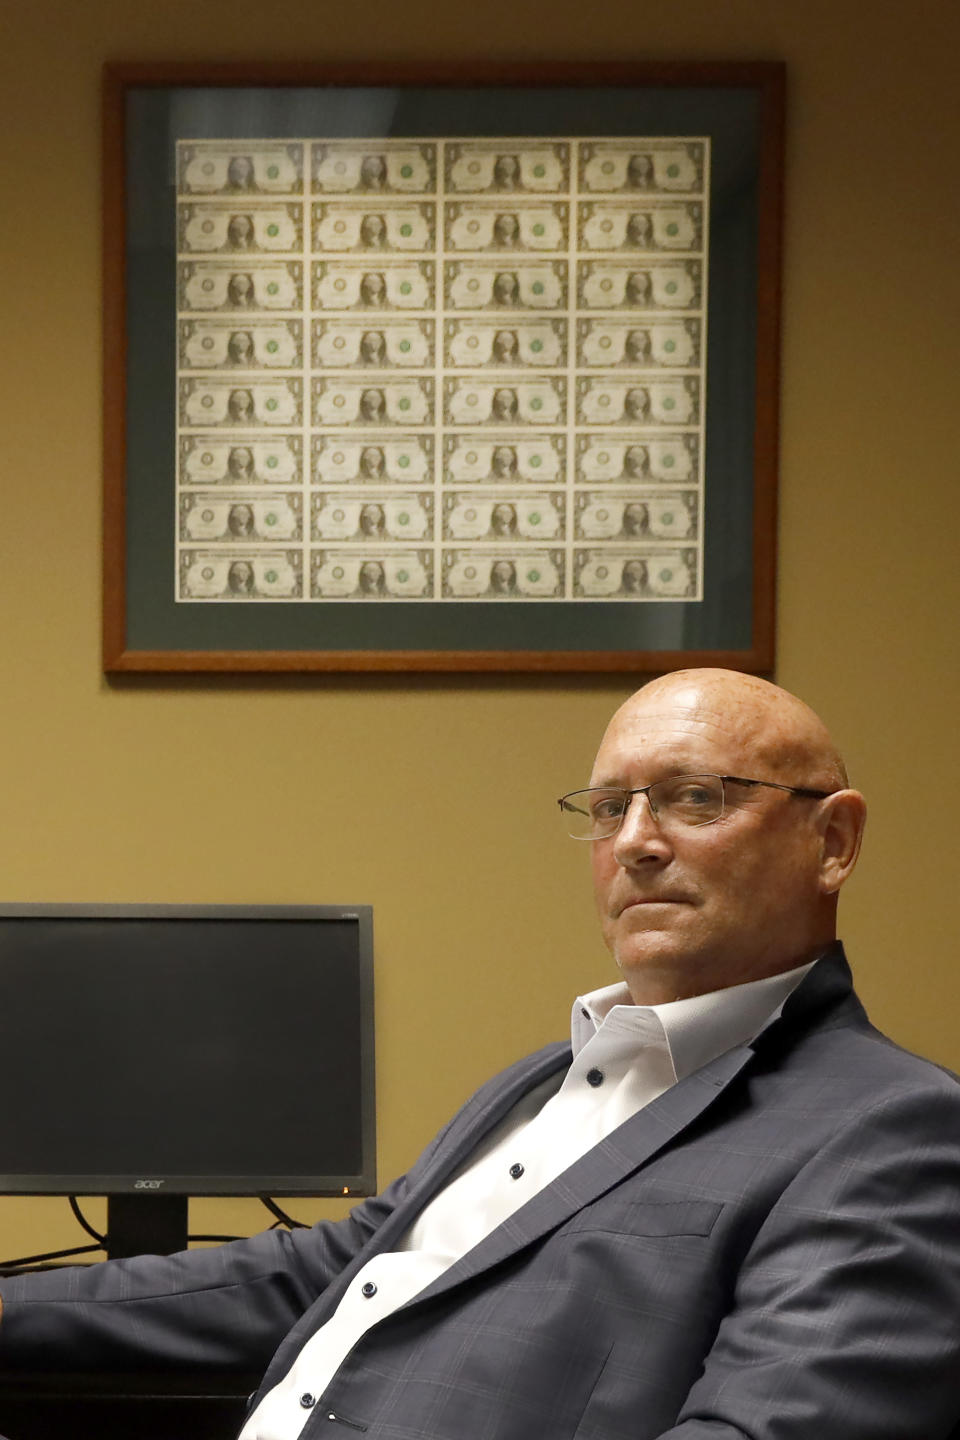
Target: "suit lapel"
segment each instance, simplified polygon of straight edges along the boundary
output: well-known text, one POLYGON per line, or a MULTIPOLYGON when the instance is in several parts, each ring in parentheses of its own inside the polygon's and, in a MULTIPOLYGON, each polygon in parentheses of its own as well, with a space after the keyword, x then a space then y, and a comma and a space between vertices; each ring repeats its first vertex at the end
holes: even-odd
POLYGON ((699 1117, 753 1057, 752 1047, 745 1045, 728 1052, 674 1086, 613 1131, 450 1267, 447 1271, 403 1308, 408 1308, 442 1293, 508 1258, 569 1220, 575 1213, 624 1181, 699 1117))

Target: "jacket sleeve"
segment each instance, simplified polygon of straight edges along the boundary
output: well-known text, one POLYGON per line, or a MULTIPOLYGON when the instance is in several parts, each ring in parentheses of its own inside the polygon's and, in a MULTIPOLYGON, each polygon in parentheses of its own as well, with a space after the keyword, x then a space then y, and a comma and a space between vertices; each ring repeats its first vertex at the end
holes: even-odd
POLYGON ((359 1203, 345 1219, 295 1231, 273 1230, 211 1249, 188 1250, 168 1257, 146 1256, 5 1278, 0 1283, 0 1368, 77 1370, 188 1367, 262 1371, 286 1334, 375 1237, 381 1226, 423 1179, 448 1138, 459 1136, 500 1083, 498 1076, 473 1095, 433 1139, 410 1170, 378 1196, 359 1203))
POLYGON ((887 1440, 945 1440, 960 1417, 960 1088, 947 1084, 933 1093, 924 1087, 888 1098, 844 1127, 793 1179, 769 1214, 742 1263, 732 1308, 720 1325, 701 1374, 664 1440, 887 1440))
POLYGON ((287 1331, 367 1242, 404 1193, 403 1178, 377 1198, 362 1202, 341 1222, 322 1222, 308 1230, 273 1230, 213 1248, 190 1250, 170 1256, 146 1256, 5 1278, 1 1283, 0 1366, 6 1369, 107 1369, 187 1367, 262 1370, 287 1331))

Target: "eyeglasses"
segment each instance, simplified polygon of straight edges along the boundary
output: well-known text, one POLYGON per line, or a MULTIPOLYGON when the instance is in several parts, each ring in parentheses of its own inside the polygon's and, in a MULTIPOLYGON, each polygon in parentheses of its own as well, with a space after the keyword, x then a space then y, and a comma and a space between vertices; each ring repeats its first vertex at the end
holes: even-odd
POLYGON ((822 799, 835 792, 727 775, 700 774, 673 776, 646 786, 629 789, 618 787, 593 787, 568 793, 559 799, 558 803, 569 834, 574 839, 597 840, 612 837, 620 828, 634 795, 645 795, 652 815, 663 829, 679 829, 709 824, 719 820, 724 813, 726 785, 772 788, 805 798, 822 799))

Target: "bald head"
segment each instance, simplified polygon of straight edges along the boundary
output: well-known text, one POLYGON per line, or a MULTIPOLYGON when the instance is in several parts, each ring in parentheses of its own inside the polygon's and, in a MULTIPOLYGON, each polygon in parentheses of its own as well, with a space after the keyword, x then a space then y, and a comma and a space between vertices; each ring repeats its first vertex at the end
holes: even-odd
POLYGON ((798 698, 762 679, 720 668, 674 672, 642 687, 613 715, 598 752, 590 785, 630 792, 620 829, 591 843, 595 890, 603 933, 638 1003, 648 1004, 729 987, 791 969, 819 956, 835 937, 836 895, 856 862, 865 814, 863 797, 848 788, 844 764, 822 720, 798 698), (722 810, 705 823, 689 811, 660 809, 647 788, 681 777, 724 777, 722 810))
POLYGON ((630 724, 635 717, 658 712, 672 715, 681 723, 708 725, 718 733, 737 735, 759 765, 769 768, 769 775, 757 773, 756 778, 780 779, 785 783, 833 790, 848 786, 846 767, 820 716, 795 695, 759 677, 720 668, 702 668, 674 672, 649 682, 628 699, 615 714, 609 728, 630 724))

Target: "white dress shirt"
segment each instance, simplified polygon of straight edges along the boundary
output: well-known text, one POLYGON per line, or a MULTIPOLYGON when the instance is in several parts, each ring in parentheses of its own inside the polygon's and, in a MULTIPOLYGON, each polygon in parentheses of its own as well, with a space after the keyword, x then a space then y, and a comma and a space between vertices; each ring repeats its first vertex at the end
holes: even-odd
POLYGON ((358 1272, 332 1316, 304 1345, 287 1375, 262 1399, 241 1433, 240 1440, 296 1440, 312 1409, 344 1359, 365 1332, 422 1291, 457 1260, 607 1135, 677 1082, 737 1045, 747 1042, 779 1016, 785 1001, 812 967, 809 963, 785 973, 703 995, 648 1007, 633 1005, 625 983, 616 984, 577 998, 572 1009, 572 1065, 529 1092, 493 1130, 415 1220, 394 1251, 377 1255, 358 1272))

